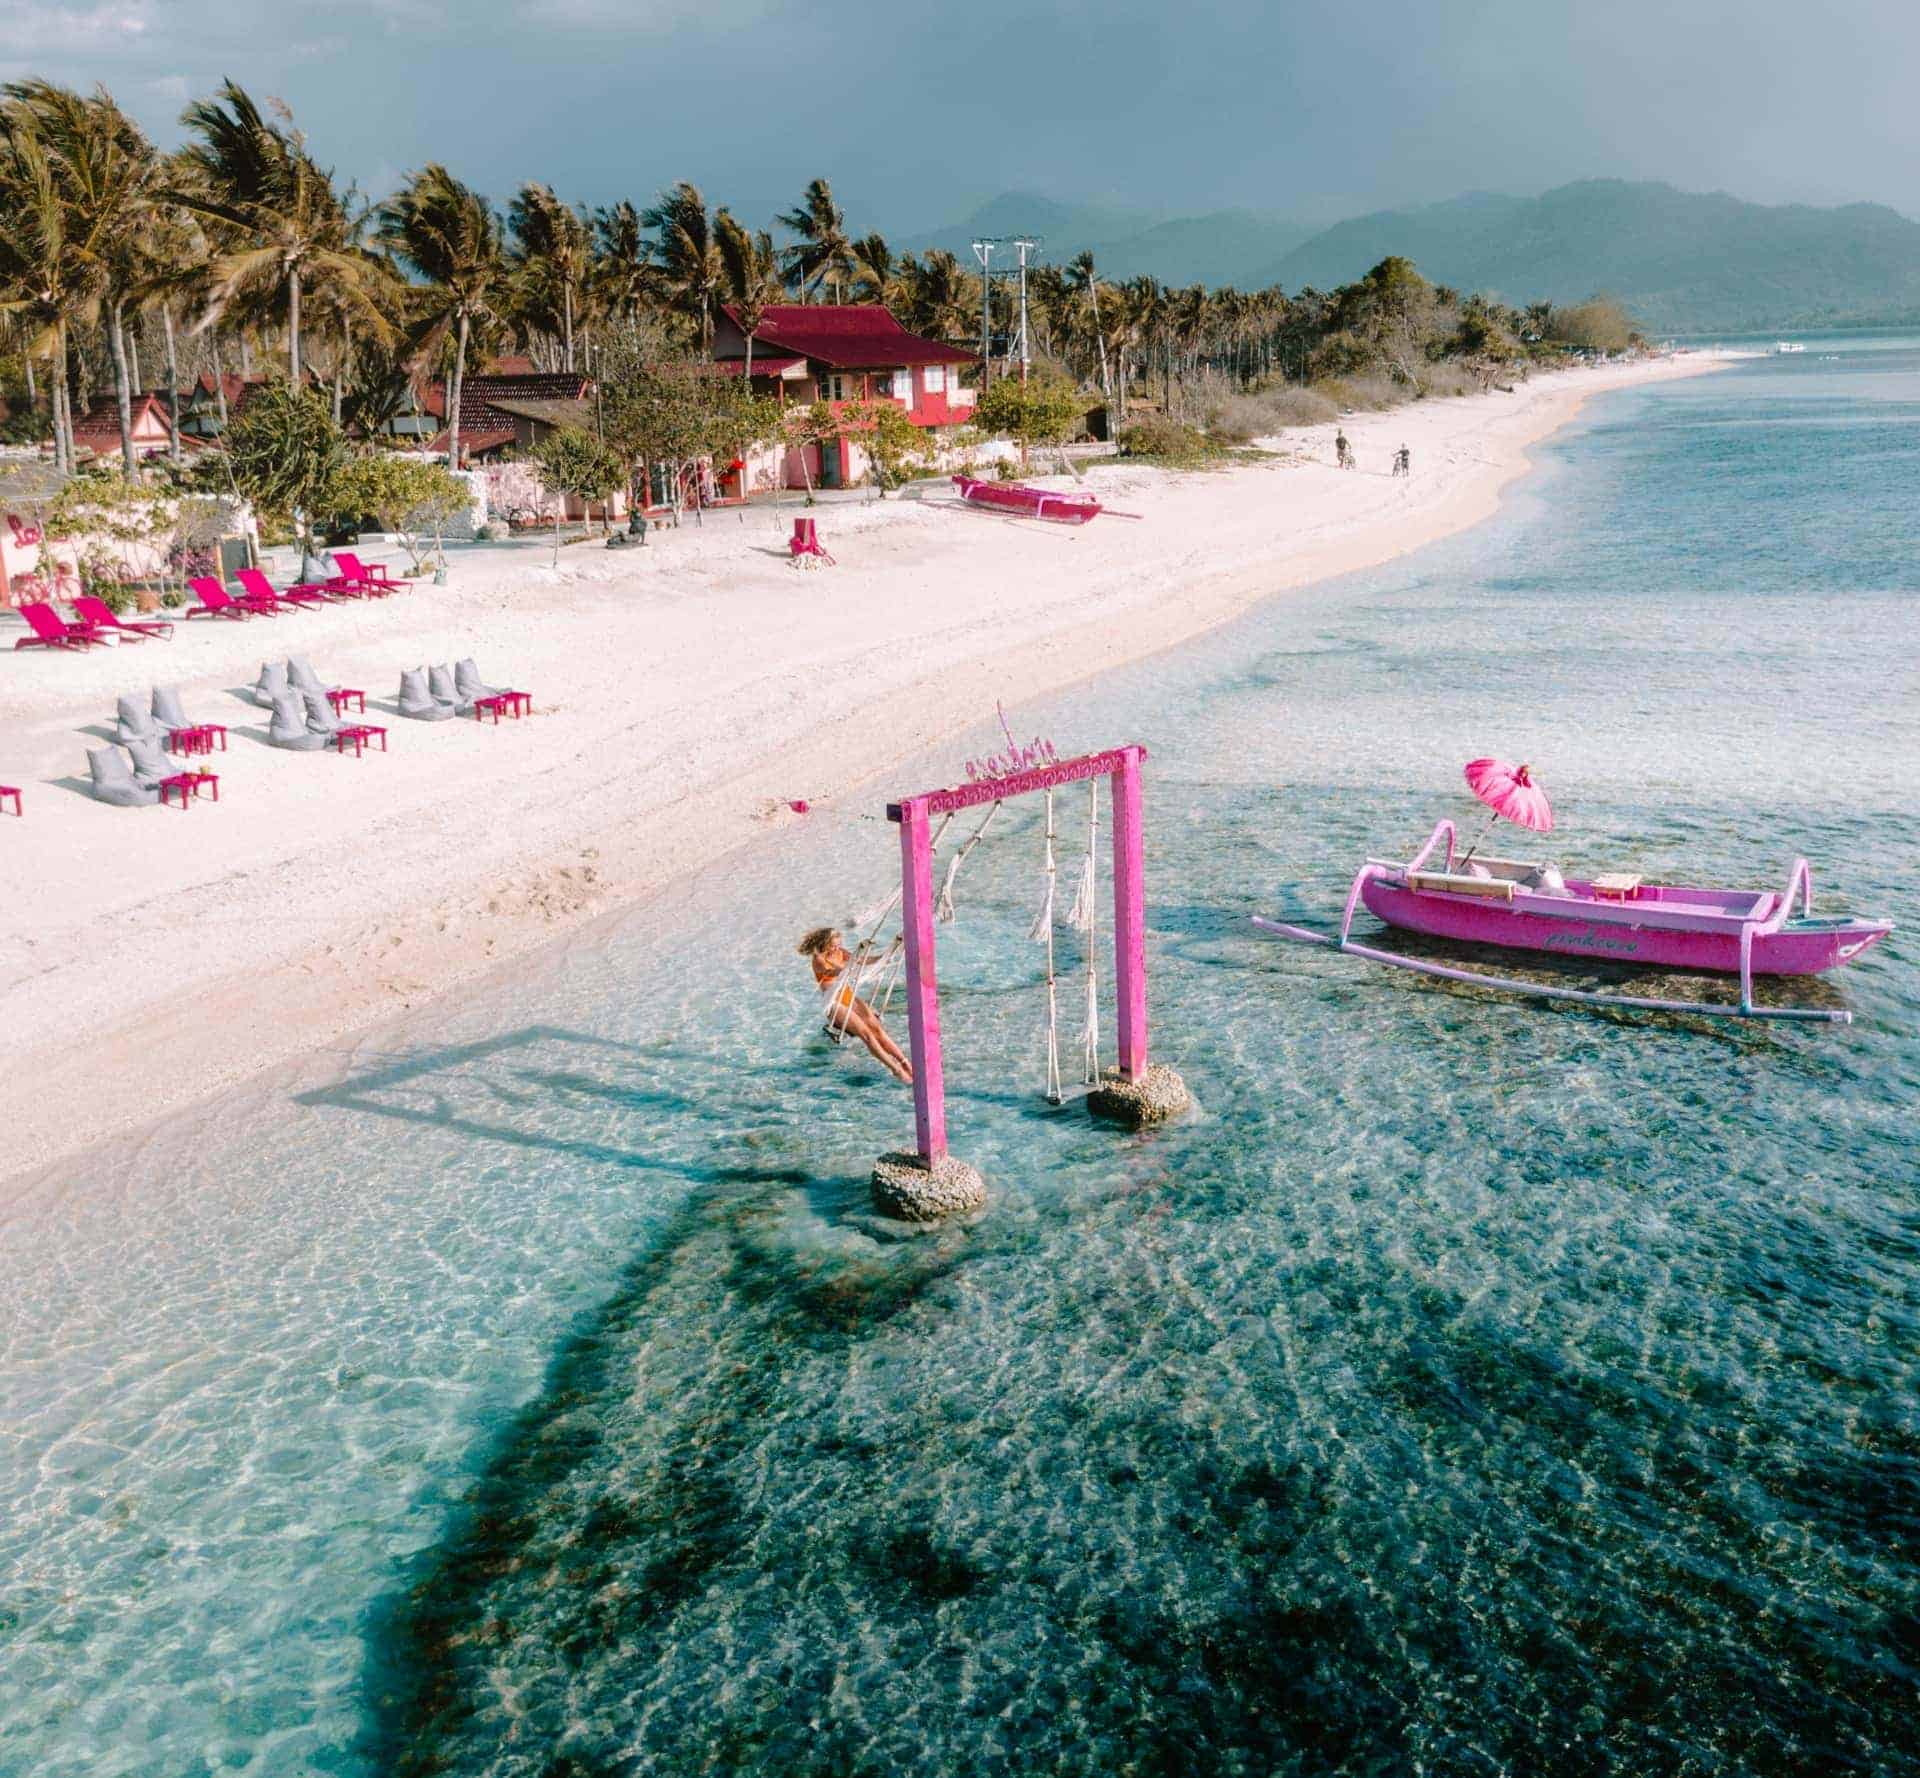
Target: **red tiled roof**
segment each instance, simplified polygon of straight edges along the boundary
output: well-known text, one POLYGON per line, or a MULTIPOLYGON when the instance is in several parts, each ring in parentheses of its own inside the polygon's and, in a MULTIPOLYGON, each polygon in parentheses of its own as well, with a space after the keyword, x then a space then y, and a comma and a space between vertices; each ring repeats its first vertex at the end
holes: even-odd
MULTIPOLYGON (((459 447, 464 458, 516 443, 517 433, 510 428, 503 430, 495 428, 471 432, 462 430, 459 447)), ((443 454, 448 450, 451 440, 451 431, 443 429, 422 447, 430 454, 443 454)))
MULTIPOLYGON (((580 401, 591 397, 593 381, 583 373, 562 372, 495 375, 489 374, 469 375, 462 384, 460 411, 461 434, 500 429, 502 414, 490 404, 496 399, 531 401, 580 401)), ((444 392, 437 403, 423 399, 423 408, 439 417, 445 418, 444 392)))
MULTIPOLYGON (((756 345, 806 357, 841 370, 978 362, 976 353, 910 334, 882 304, 823 305, 784 304, 768 306, 754 335, 756 345)), ((738 327, 739 315, 729 306, 725 311, 738 327)))
MULTIPOLYGON (((118 449, 120 437, 117 398, 111 396, 94 403, 87 413, 74 422, 72 430, 75 443, 98 449, 107 446, 118 449)), ((144 420, 150 417, 163 430, 169 425, 165 396, 156 392, 143 392, 133 396, 131 403, 131 426, 136 432, 144 420)))
MULTIPOLYGON (((752 363, 753 376, 773 376, 804 365, 806 361, 804 357, 792 355, 764 354, 759 351, 756 337, 756 351, 752 363)), ((728 376, 742 376, 746 370, 745 355, 737 359, 718 359, 709 368, 717 374, 728 376)))

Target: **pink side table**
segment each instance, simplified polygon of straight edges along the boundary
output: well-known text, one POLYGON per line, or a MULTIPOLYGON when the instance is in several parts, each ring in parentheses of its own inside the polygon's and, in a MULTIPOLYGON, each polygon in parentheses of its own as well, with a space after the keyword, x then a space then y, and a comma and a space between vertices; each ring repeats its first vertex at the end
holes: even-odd
POLYGON ((204 787, 210 787, 213 800, 219 802, 218 774, 194 770, 175 775, 160 781, 161 805, 167 807, 170 793, 177 791, 180 797, 180 807, 183 812, 188 808, 190 798, 198 797, 204 787))
POLYGON ((368 740, 377 739, 383 752, 387 750, 387 728, 375 725, 351 725, 339 729, 335 736, 336 751, 343 752, 349 743, 353 746, 356 758, 361 758, 368 740))
POLYGON ((358 712, 365 714, 365 695, 362 689, 341 687, 328 690, 325 694, 336 716, 351 703, 358 712))

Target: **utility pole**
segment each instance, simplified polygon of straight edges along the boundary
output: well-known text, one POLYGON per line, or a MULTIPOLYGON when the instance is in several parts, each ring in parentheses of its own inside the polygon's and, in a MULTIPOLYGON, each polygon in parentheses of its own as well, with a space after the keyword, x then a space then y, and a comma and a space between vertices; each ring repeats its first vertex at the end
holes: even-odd
POLYGON ((1018 254, 1018 314, 1016 346, 1022 385, 1026 384, 1030 357, 1028 322, 1027 287, 1028 253, 1041 245, 1041 237, 1015 237, 1010 243, 1018 254))
POLYGON ((991 317, 991 259, 995 248, 1001 244, 1000 237, 975 239, 972 243, 972 250, 981 268, 982 296, 981 351, 981 389, 986 389, 990 375, 991 317))

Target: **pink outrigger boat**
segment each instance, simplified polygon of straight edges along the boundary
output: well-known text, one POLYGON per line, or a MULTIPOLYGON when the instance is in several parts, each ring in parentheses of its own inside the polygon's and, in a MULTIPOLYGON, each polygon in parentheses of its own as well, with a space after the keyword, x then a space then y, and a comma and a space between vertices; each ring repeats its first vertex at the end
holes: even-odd
POLYGON ((990 482, 963 475, 955 475, 953 479, 962 500, 975 505, 1020 516, 1070 524, 1085 524, 1105 510, 1099 501, 1087 495, 1058 493, 1024 484, 990 482))
POLYGON ((1457 982, 1538 997, 1601 1005, 1714 1016, 1851 1023, 1848 1010, 1762 1007, 1752 999, 1755 976, 1817 974, 1850 962, 1892 931, 1891 921, 1812 914, 1811 871, 1805 858, 1794 861, 1784 893, 1648 883, 1624 873, 1561 881, 1549 867, 1505 859, 1475 859, 1476 869, 1457 863, 1455 823, 1442 819, 1417 854, 1404 863, 1368 859, 1352 882, 1338 937, 1255 917, 1254 926, 1276 938, 1331 947, 1361 959, 1457 982), (1389 925, 1440 937, 1548 954, 1738 975, 1741 986, 1737 1005, 1611 994, 1493 976, 1354 942, 1350 932, 1360 904, 1389 925), (1444 867, 1429 864, 1445 840, 1444 867))

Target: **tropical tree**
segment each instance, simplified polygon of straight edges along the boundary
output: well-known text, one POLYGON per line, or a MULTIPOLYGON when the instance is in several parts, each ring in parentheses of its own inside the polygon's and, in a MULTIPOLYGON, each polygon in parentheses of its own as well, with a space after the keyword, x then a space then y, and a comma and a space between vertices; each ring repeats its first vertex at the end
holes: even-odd
POLYGON ((549 186, 533 182, 523 186, 508 209, 508 225, 514 240, 513 261, 522 285, 523 300, 556 297, 564 370, 575 371, 575 315, 594 263, 588 218, 559 199, 549 186))
POLYGON ((317 523, 332 517, 333 485, 345 455, 344 435, 333 419, 326 399, 314 389, 275 381, 258 390, 234 419, 226 434, 226 459, 235 487, 261 511, 289 518, 296 527, 302 550, 301 576, 305 578, 317 523))
POLYGON ((899 266, 906 320, 915 331, 950 342, 973 337, 977 330, 980 302, 980 280, 945 249, 929 249, 919 261, 907 256, 899 266))
POLYGON ((442 466, 422 459, 379 452, 368 452, 343 458, 337 465, 320 502, 330 523, 346 526, 372 516, 382 530, 397 537, 409 555, 412 573, 419 573, 424 565, 423 545, 428 531, 438 532, 446 520, 470 506, 474 497, 465 482, 442 466))
POLYGON ((669 302, 693 324, 698 351, 709 352, 712 344, 714 311, 723 294, 726 274, 717 233, 700 190, 683 180, 640 216, 641 224, 655 233, 655 256, 669 302))
POLYGON ((752 395, 744 380, 722 379, 699 365, 644 366, 603 391, 605 437, 640 478, 658 463, 669 468, 673 508, 678 516, 686 474, 706 458, 738 452, 773 436, 781 421, 777 404, 752 395))
POLYGON ((625 320, 631 331, 640 313, 654 304, 657 294, 659 273, 640 213, 632 203, 624 200, 595 212, 592 281, 605 310, 625 320))
POLYGON ((902 266, 883 237, 875 231, 852 244, 850 251, 852 294, 861 299, 896 307, 902 294, 902 266))
POLYGON ((1100 379, 1103 394, 1109 406, 1108 428, 1111 436, 1114 420, 1111 410, 1113 391, 1104 330, 1101 323, 1099 298, 1100 284, 1096 273, 1094 256, 1091 251, 1081 251, 1070 264, 1068 271, 1070 277, 1085 294, 1091 325, 1090 330, 1097 347, 1100 379))
POLYGON ((215 239, 206 308, 198 327, 215 325, 230 308, 285 322, 289 376, 297 382, 302 374, 302 300, 319 285, 327 287, 335 304, 375 312, 368 288, 374 269, 353 239, 347 207, 335 189, 331 170, 317 165, 283 107, 277 120, 269 122, 243 88, 227 79, 216 97, 193 102, 181 121, 197 138, 184 151, 185 178, 168 195, 211 225, 215 239))
POLYGON ((438 163, 429 163, 378 211, 377 238, 425 284, 418 294, 413 340, 415 366, 427 365, 452 339, 453 367, 447 393, 448 466, 458 468, 461 407, 467 359, 475 324, 497 321, 506 295, 507 275, 499 219, 484 197, 468 188, 438 163))
POLYGON ((844 214, 834 201, 828 181, 816 178, 808 184, 800 207, 777 218, 781 225, 800 238, 783 256, 787 279, 804 295, 816 294, 823 283, 833 288, 835 304, 842 302, 844 290, 855 271, 853 244, 847 234, 844 214))
POLYGON ((124 469, 129 478, 138 474, 132 439, 132 380, 129 365, 126 320, 142 272, 141 233, 153 197, 157 159, 145 136, 101 87, 90 97, 39 79, 7 85, 6 104, 22 108, 34 119, 67 215, 67 238, 102 298, 114 373, 124 469))
POLYGON ((751 383, 754 337, 768 309, 784 295, 778 259, 769 231, 750 233, 723 208, 716 218, 716 232, 724 270, 726 297, 745 336, 745 361, 743 380, 751 383))
MULTIPOLYGON (((551 491, 580 500, 588 510, 595 501, 606 503, 626 482, 629 462, 620 451, 578 428, 560 426, 527 450, 528 459, 537 467, 543 485, 551 491)), ((556 520, 553 544, 553 565, 557 567, 562 528, 556 520)), ((603 503, 603 529, 606 509, 603 503)))
POLYGON ((876 488, 883 499, 889 489, 901 485, 906 468, 928 462, 932 452, 932 441, 925 429, 915 425, 903 408, 891 400, 876 400, 848 405, 842 412, 842 425, 854 435, 871 461, 876 488))
POLYGON ((50 404, 57 469, 71 473, 75 462, 69 369, 72 332, 97 315, 102 284, 98 266, 75 238, 56 168, 31 111, 19 104, 0 104, 0 304, 25 327, 27 360, 43 355, 50 361, 50 404))
POLYGON ((1020 444, 1024 461, 1030 446, 1062 443, 1077 432, 1086 415, 1087 400, 1066 377, 1042 373, 1023 382, 1011 376, 1000 377, 981 393, 973 422, 990 435, 1006 435, 1020 444))

